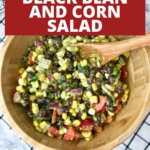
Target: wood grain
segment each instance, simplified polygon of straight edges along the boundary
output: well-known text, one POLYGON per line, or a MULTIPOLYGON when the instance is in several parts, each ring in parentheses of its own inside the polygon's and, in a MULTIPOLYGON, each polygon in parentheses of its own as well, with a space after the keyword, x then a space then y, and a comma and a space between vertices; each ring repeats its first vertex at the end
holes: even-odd
POLYGON ((129 39, 122 41, 117 42, 103 43, 93 43, 77 44, 73 44, 74 46, 78 46, 82 47, 82 51, 78 54, 81 56, 89 57, 92 53, 96 53, 100 55, 101 60, 100 61, 102 65, 103 65, 109 61, 122 54, 128 51, 129 51, 142 47, 150 45, 150 32, 143 36, 139 36, 129 39), (83 54, 84 52, 84 56, 83 54))
POLYGON ((125 82, 129 85, 130 91, 129 100, 127 106, 122 109, 117 115, 114 122, 105 126, 103 132, 94 134, 94 139, 89 142, 83 141, 67 141, 59 140, 56 138, 50 138, 45 134, 40 133, 33 128, 32 120, 26 114, 25 110, 19 105, 13 103, 13 96, 12 91, 16 88, 17 82, 15 79, 18 74, 18 71, 22 66, 20 62, 20 58, 22 55, 27 53, 27 47, 32 45, 34 40, 38 38, 35 36, 8 36, 1 50, 0 55, 0 106, 5 117, 8 122, 15 132, 24 140, 32 146, 40 150, 78 150, 109 150, 115 147, 125 141, 140 125, 144 119, 150 107, 150 48, 146 47, 137 49, 132 51, 131 55, 127 64, 127 70, 129 74, 128 78, 125 82))

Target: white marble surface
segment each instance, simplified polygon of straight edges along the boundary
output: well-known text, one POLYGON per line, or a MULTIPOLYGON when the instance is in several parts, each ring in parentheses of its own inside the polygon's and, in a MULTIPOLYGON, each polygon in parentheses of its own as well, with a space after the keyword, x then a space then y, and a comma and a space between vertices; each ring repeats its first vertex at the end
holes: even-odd
MULTIPOLYGON (((36 149, 32 147, 26 143, 10 128, 5 119, 0 109, 0 150, 32 150, 36 149)), ((147 146, 146 142, 148 142, 150 146, 150 115, 148 115, 144 123, 138 131, 138 134, 134 134, 127 140, 122 144, 115 148, 114 150, 150 150, 150 147, 147 146), (132 142, 129 147, 126 147, 131 140, 131 138, 135 136, 134 140, 132 142)), ((150 0, 146 0, 146 32, 150 31, 150 0)), ((0 42, 4 36, 4 25, 0 23, 0 42)), ((4 16, 4 12, 0 12, 0 22, 4 16)), ((0 49, 2 48, 3 42, 1 42, 0 45, 0 49)), ((4 38, 3 40, 5 40, 4 38)), ((4 24, 4 21, 3 22, 4 24)))

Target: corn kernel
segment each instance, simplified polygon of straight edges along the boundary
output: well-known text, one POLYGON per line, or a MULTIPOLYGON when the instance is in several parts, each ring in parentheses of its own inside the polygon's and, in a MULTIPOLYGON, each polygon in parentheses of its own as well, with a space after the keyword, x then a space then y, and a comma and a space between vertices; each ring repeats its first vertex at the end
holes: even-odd
POLYGON ((79 73, 79 78, 82 79, 86 79, 86 77, 83 73, 79 73))
POLYGON ((33 54, 34 57, 37 57, 38 55, 38 53, 34 51, 33 54))
POLYGON ((42 130, 43 130, 47 127, 47 123, 44 121, 42 121, 39 125, 42 130))
POLYGON ((39 126, 39 123, 35 120, 34 119, 33 124, 36 128, 37 127, 39 126))
POLYGON ((62 67, 62 71, 63 69, 64 71, 68 68, 68 64, 64 64, 62 67))
POLYGON ((33 57, 31 58, 34 63, 35 61, 35 56, 31 56, 33 57))
POLYGON ((97 91, 98 89, 98 87, 96 83, 93 83, 92 85, 93 91, 97 91))
POLYGON ((65 101, 66 100, 71 97, 68 95, 65 97, 65 101))
POLYGON ((38 91, 37 93, 36 91, 36 97, 40 97, 43 96, 43 92, 38 91))
POLYGON ((39 88, 39 86, 40 86, 38 81, 34 81, 36 82, 31 82, 32 88, 39 88))
POLYGON ((25 70, 26 69, 22 68, 19 70, 19 74, 22 74, 25 70))
POLYGON ((112 60, 119 60, 119 56, 117 56, 117 57, 112 60))
POLYGON ((85 60, 80 61, 81 65, 81 66, 85 67, 83 66, 87 66, 87 60, 83 59, 85 60))
POLYGON ((92 135, 89 137, 84 139, 87 141, 89 141, 93 139, 93 135, 92 135))
POLYGON ((72 112, 72 116, 76 117, 74 116, 78 115, 74 112, 73 114, 72 112))
POLYGON ((88 112, 90 115, 95 115, 96 111, 94 110, 96 109, 90 108, 88 112))
POLYGON ((81 122, 79 120, 75 120, 73 123, 74 126, 76 127, 80 126, 81 122))
POLYGON ((124 93, 128 95, 129 91, 129 89, 125 89, 124 93))
POLYGON ((105 40, 100 41, 103 43, 107 43, 109 41, 105 40))
POLYGON ((67 113, 63 113, 62 116, 62 117, 65 121, 67 118, 67 113))
POLYGON ((71 74, 67 74, 66 77, 66 79, 71 79, 72 78, 71 74))
POLYGON ((34 95, 29 95, 29 99, 30 101, 34 101, 36 98, 36 96, 34 95))
POLYGON ((131 52, 130 51, 123 54, 127 59, 129 57, 131 52))
POLYGON ((83 132, 81 133, 83 137, 88 138, 90 137, 92 133, 90 132, 83 132))
POLYGON ((115 86, 113 85, 105 84, 105 86, 108 90, 113 91, 115 90, 115 86))
POLYGON ((21 86, 17 86, 16 89, 19 93, 24 93, 25 91, 25 89, 21 86))
POLYGON ((76 46, 74 49, 74 52, 78 52, 79 50, 78 46, 77 48, 76 46))
POLYGON ((77 101, 73 101, 72 104, 72 108, 77 108, 78 106, 78 102, 77 101))
POLYGON ((38 114, 39 112, 39 108, 37 103, 32 103, 32 111, 34 114, 38 114))
POLYGON ((64 123, 66 125, 71 125, 72 123, 69 116, 68 118, 67 116, 67 118, 64 123))
POLYGON ((126 94, 124 94, 121 101, 124 102, 126 102, 128 98, 128 95, 126 94))
POLYGON ((96 59, 94 58, 89 59, 92 61, 90 62, 96 62, 96 59))
POLYGON ((61 96, 62 100, 63 99, 65 98, 67 94, 66 91, 62 91, 61 96))
POLYGON ((119 94, 118 93, 114 93, 114 97, 117 98, 119 94))
POLYGON ((88 98, 92 97, 93 95, 91 91, 87 91, 86 94, 88 98))
POLYGON ((52 138, 55 136, 53 135, 49 132, 47 132, 47 135, 52 138))
POLYGON ((127 89, 127 85, 125 84, 122 85, 123 90, 127 89))
POLYGON ((100 78, 103 77, 101 73, 99 72, 96 73, 96 78, 100 78))
POLYGON ((69 111, 71 113, 75 112, 74 111, 74 110, 70 108, 69 111))
POLYGON ((83 113, 81 116, 81 119, 84 120, 87 118, 87 113, 83 113))
POLYGON ((20 86, 26 86, 27 84, 27 80, 22 78, 19 78, 18 82, 20 86))
POLYGON ((24 71, 22 75, 22 78, 25 79, 27 78, 27 71, 24 71))
POLYGON ((79 107, 81 110, 85 110, 86 108, 85 104, 83 103, 79 105, 79 107))
POLYGON ((57 80, 58 80, 61 75, 61 74, 57 72, 53 74, 54 79, 57 80))
POLYGON ((64 131, 65 134, 67 131, 67 129, 66 128, 63 129, 64 131))
POLYGON ((77 61, 74 61, 74 67, 76 67, 78 63, 77 61))
POLYGON ((65 134, 64 130, 59 130, 59 134, 61 135, 65 134))
POLYGON ((114 116, 116 114, 114 113, 113 113, 109 111, 108 110, 108 114, 111 116, 114 116))
POLYGON ((41 73, 43 74, 41 74, 38 76, 40 81, 44 81, 46 77, 45 74, 41 73))
POLYGON ((92 104, 97 103, 98 103, 98 97, 96 96, 91 96, 89 100, 92 104))
POLYGON ((117 84, 121 87, 122 86, 122 82, 120 81, 119 80, 117 84))
POLYGON ((122 65, 120 64, 116 64, 116 67, 119 69, 121 69, 122 65))

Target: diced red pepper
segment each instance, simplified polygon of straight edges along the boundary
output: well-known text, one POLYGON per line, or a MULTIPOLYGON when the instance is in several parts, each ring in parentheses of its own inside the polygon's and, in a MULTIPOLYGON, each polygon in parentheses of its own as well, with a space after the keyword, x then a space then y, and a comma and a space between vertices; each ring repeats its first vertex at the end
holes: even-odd
POLYGON ((102 126, 100 124, 98 127, 94 127, 93 131, 96 132, 101 132, 102 130, 102 126))
POLYGON ((12 91, 13 95, 18 91, 14 90, 12 91))
POLYGON ((60 104, 57 109, 57 115, 62 115, 62 114, 59 109, 60 108, 60 104))
POLYGON ((75 135, 74 139, 79 139, 84 137, 77 131, 75 131, 75 135))
POLYGON ((94 110, 95 108, 96 113, 101 113, 105 111, 106 109, 106 104, 107 96, 99 96, 100 98, 100 102, 99 103, 95 105, 94 110))
POLYGON ((122 104, 121 103, 118 103, 117 107, 116 105, 116 113, 122 108, 122 104))
POLYGON ((58 91, 58 87, 54 87, 53 90, 54 91, 58 91))
POLYGON ((48 132, 57 137, 61 137, 60 136, 58 129, 54 128, 56 127, 51 126, 48 132))
POLYGON ((75 136, 75 129, 73 127, 69 127, 66 133, 65 134, 63 139, 66 140, 72 140, 75 136))
POLYGON ((29 56, 29 63, 30 65, 34 65, 36 63, 32 61, 32 59, 33 53, 31 53, 27 56, 29 56))
POLYGON ((121 80, 125 79, 128 75, 124 66, 121 68, 121 74, 120 78, 121 80))
POLYGON ((30 103, 29 102, 28 106, 31 110, 32 108, 32 104, 30 103))
POLYGON ((64 127, 68 129, 70 127, 75 127, 72 125, 65 125, 64 127))
POLYGON ((94 126, 94 122, 93 119, 87 119, 82 121, 80 127, 79 125, 79 129, 85 132, 92 131, 94 126))
POLYGON ((19 80, 22 76, 22 74, 21 74, 15 79, 19 80))
POLYGON ((114 116, 112 116, 108 115, 105 121, 105 123, 110 123, 114 121, 114 116))
POLYGON ((53 110, 52 119, 52 124, 55 123, 56 123, 57 110, 53 110))
POLYGON ((122 92, 121 94, 119 94, 117 98, 120 103, 121 101, 123 96, 122 92))

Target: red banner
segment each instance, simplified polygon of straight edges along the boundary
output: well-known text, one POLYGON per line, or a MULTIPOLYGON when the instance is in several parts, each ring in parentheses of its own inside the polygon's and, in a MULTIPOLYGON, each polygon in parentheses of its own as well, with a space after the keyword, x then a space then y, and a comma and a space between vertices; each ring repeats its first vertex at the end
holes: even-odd
POLYGON ((6 0, 5 3, 6 7, 5 16, 5 34, 8 35, 145 35, 145 1, 141 0, 6 0))

